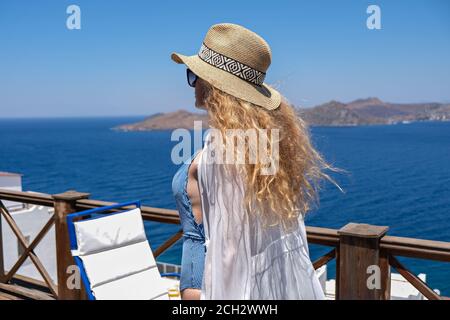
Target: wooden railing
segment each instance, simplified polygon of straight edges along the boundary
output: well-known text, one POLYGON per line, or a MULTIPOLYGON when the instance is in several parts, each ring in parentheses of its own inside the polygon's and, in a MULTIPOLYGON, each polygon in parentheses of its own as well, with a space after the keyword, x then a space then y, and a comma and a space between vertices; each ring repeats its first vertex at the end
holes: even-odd
MULTIPOLYGON (((74 262, 69 249, 69 241, 65 216, 70 213, 114 204, 109 202, 88 199, 90 194, 70 191, 54 195, 13 191, 0 189, 0 207, 1 214, 9 225, 25 250, 11 269, 6 272, 3 261, 3 245, 0 231, 0 286, 14 281, 47 288, 49 294, 58 299, 81 299, 85 297, 83 289, 69 289, 67 285, 70 275, 67 271, 69 266, 73 266, 74 262), (28 244, 13 218, 1 201, 6 200, 55 208, 54 213, 35 238, 28 244), (34 253, 34 249, 54 223, 55 231, 58 287, 55 285, 39 259, 34 253), (43 277, 44 283, 15 274, 16 273, 28 256, 43 277)), ((445 242, 387 236, 388 227, 349 223, 340 230, 307 226, 308 243, 331 247, 330 251, 312 263, 316 269, 336 259, 336 299, 375 299, 382 300, 390 298, 390 268, 394 268, 428 299, 443 299, 419 278, 398 261, 397 256, 439 261, 450 262, 450 242, 445 242), (369 276, 375 276, 374 286, 367 285, 369 276)), ((144 220, 173 224, 180 224, 178 211, 142 206, 141 211, 144 220)), ((163 253, 182 237, 182 231, 180 230, 168 238, 154 253, 156 257, 163 253)))

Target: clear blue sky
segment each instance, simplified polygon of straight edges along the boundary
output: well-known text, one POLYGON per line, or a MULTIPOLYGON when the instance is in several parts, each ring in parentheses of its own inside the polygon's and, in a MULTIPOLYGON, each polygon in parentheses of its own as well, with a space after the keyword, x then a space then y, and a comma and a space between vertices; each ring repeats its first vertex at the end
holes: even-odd
POLYGON ((334 99, 346 102, 354 99, 373 96, 392 102, 450 102, 450 0, 369 1, 356 0, 328 1, 197 1, 149 1, 53 0, 43 1, 1 0, 0 5, 0 117, 94 116, 101 115, 143 115, 180 109, 194 110, 192 89, 187 86, 184 67, 170 62, 170 53, 175 50, 187 54, 196 54, 207 30, 213 23, 230 22, 241 24, 262 35, 272 47, 273 61, 267 77, 292 103, 308 107, 334 99), (367 30, 366 25, 366 7, 374 3, 381 7, 381 30, 367 30), (71 3, 81 7, 81 30, 67 30, 66 25, 66 9, 71 3))

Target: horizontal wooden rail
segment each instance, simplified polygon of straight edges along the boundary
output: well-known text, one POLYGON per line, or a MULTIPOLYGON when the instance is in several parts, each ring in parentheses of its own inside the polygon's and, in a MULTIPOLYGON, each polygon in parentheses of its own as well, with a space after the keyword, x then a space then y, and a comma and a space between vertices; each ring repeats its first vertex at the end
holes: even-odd
POLYGON ((20 299, 43 300, 52 300, 56 299, 52 296, 41 291, 27 288, 22 286, 11 284, 6 284, 0 283, 0 290, 3 292, 6 292, 7 297, 9 297, 9 299, 14 299, 14 297, 20 299))
POLYGON ((450 262, 450 242, 446 242, 411 238, 390 236, 386 236, 381 239, 380 247, 393 255, 400 256, 423 259, 441 261, 446 262, 450 262))
POLYGON ((45 206, 52 207, 54 206, 54 201, 51 195, 43 193, 32 192, 14 191, 0 188, 0 200, 6 200, 23 203, 27 203, 32 204, 45 206))
POLYGON ((320 245, 336 247, 339 245, 339 241, 338 230, 326 228, 316 227, 312 227, 308 226, 306 227, 307 235, 307 239, 309 243, 317 244, 320 245))
POLYGON ((18 274, 15 274, 12 279, 11 282, 15 284, 24 286, 44 292, 51 294, 51 292, 47 285, 44 281, 36 279, 26 276, 18 274))

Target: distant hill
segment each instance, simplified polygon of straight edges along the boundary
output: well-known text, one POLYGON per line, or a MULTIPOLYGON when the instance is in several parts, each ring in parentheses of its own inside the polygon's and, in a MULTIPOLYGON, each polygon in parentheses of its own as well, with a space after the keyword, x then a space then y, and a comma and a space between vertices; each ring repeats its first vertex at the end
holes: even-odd
POLYGON ((428 103, 404 104, 392 103, 384 102, 377 98, 369 98, 365 99, 360 99, 347 103, 333 101, 311 108, 297 108, 298 113, 309 125, 338 126, 378 124, 394 124, 400 122, 427 121, 431 120, 442 121, 450 121, 450 104, 428 103))
MULTIPOLYGON (((315 126, 347 126, 377 124, 393 124, 401 122, 426 121, 450 121, 450 104, 430 103, 401 104, 384 102, 377 98, 369 98, 365 99, 360 99, 347 103, 339 102, 334 100, 327 103, 310 108, 296 108, 298 115, 310 125, 315 126)), ((194 113, 183 110, 178 111, 167 113, 157 113, 137 123, 121 125, 113 129, 127 131, 167 130, 178 128, 192 129, 195 121, 202 121, 204 129, 208 127, 208 118, 206 113, 194 113)))
POLYGON ((185 110, 178 110, 178 111, 167 113, 159 113, 152 115, 140 122, 135 123, 131 124, 126 124, 118 126, 112 129, 124 131, 137 131, 160 130, 166 130, 170 129, 181 128, 192 129, 194 126, 194 121, 202 121, 203 128, 208 128, 208 118, 206 113, 195 113, 189 112, 185 110))

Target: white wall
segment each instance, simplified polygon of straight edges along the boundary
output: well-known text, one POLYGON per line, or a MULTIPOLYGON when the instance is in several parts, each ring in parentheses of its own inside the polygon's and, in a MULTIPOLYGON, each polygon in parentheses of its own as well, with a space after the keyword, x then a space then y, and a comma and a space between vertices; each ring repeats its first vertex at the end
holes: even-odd
MULTIPOLYGON (((0 189, 6 189, 16 191, 22 191, 22 187, 21 176, 19 175, 0 175, 0 189)), ((9 209, 7 210, 19 209, 23 207, 23 203, 14 202, 10 201, 2 200, 3 204, 9 209)))

